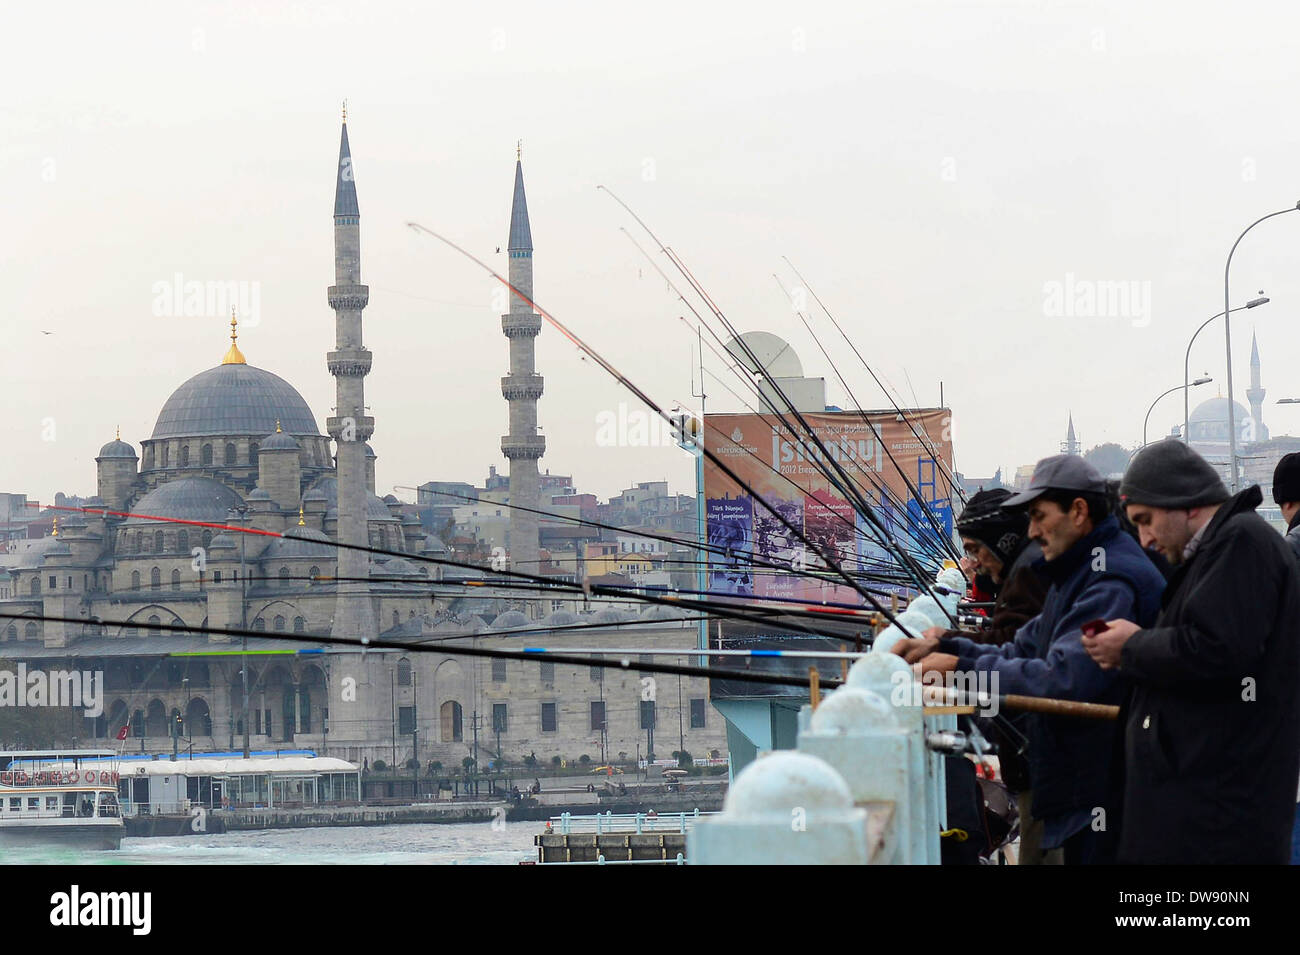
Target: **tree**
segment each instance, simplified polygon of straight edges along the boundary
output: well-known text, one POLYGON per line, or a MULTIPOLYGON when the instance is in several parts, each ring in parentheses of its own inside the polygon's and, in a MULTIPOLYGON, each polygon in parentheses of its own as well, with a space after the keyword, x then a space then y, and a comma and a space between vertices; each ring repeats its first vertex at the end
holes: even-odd
POLYGON ((1132 453, 1116 443, 1104 443, 1089 450, 1083 456, 1084 460, 1093 465, 1103 476, 1122 475, 1128 466, 1132 453))

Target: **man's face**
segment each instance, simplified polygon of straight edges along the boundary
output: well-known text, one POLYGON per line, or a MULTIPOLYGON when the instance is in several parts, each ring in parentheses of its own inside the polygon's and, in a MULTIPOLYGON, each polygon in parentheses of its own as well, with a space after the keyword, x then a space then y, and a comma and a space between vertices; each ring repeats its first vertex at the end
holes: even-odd
POLYGON ((981 542, 972 538, 962 537, 965 554, 977 563, 979 571, 991 577, 995 582, 1000 581, 1000 577, 1003 567, 1003 562, 997 558, 993 551, 981 542))
POLYGON ((1092 525, 1087 515, 1087 508, 1084 500, 1075 498, 1067 511, 1055 502, 1040 499, 1029 504, 1027 512, 1030 521, 1027 535, 1039 544, 1042 549, 1045 560, 1051 561, 1061 556, 1079 540, 1092 530, 1092 525))
POLYGON ((1186 510, 1173 510, 1143 505, 1131 504, 1126 506, 1126 512, 1130 520, 1138 528, 1140 542, 1143 548, 1159 550, 1171 563, 1176 564, 1182 562, 1184 549, 1195 533, 1190 524, 1190 512, 1186 510))

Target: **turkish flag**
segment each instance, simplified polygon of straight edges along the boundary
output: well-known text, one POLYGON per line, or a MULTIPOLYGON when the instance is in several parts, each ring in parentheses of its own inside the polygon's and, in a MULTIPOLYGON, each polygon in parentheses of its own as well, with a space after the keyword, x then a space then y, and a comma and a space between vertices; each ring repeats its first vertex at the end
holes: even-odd
POLYGON ((115 738, 120 741, 127 739, 129 727, 129 723, 128 725, 123 725, 118 731, 115 738))

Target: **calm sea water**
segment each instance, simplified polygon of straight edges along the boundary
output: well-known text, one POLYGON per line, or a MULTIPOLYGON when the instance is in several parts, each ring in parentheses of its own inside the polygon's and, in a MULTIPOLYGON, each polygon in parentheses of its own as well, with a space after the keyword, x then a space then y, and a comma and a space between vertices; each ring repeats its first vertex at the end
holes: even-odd
POLYGON ((496 831, 486 822, 473 824, 409 824, 363 827, 342 827, 192 835, 172 838, 124 838, 120 850, 94 852, 55 848, 6 849, 0 856, 0 862, 9 864, 214 865, 302 864, 311 865, 447 864, 510 865, 537 859, 532 837, 541 832, 544 822, 513 822, 496 831))

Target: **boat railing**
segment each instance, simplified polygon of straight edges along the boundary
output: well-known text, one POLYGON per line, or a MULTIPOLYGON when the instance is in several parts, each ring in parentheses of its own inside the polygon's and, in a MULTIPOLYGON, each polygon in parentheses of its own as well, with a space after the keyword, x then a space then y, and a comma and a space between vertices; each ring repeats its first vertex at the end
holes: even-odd
POLYGON ((662 859, 607 859, 603 854, 599 855, 595 861, 559 862, 551 862, 543 863, 548 867, 557 866, 627 865, 632 864, 655 865, 683 865, 687 864, 683 853, 678 852, 674 857, 662 859))
POLYGON ((701 820, 717 813, 702 813, 696 809, 690 812, 615 814, 611 812, 589 815, 577 815, 567 812, 550 819, 548 826, 552 832, 565 835, 579 833, 640 833, 667 832, 686 833, 701 820))

